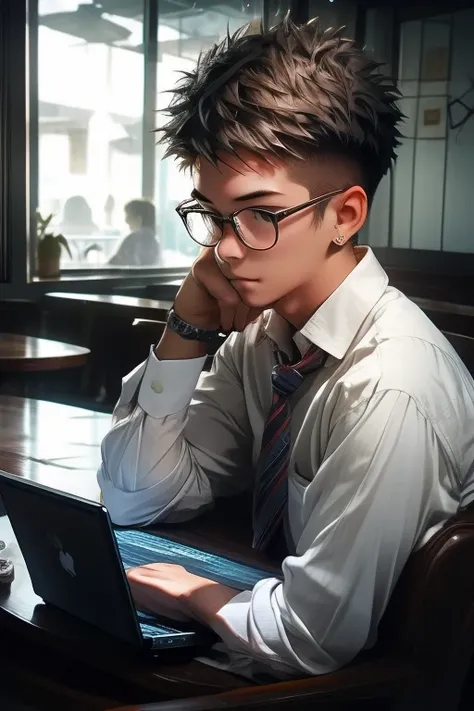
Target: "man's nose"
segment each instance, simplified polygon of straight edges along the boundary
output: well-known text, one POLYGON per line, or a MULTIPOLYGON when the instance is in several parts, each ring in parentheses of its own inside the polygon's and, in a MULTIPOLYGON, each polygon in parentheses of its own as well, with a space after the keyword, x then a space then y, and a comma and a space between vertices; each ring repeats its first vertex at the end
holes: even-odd
POLYGON ((223 261, 227 262, 243 258, 246 253, 246 247, 238 238, 231 224, 226 223, 223 230, 223 234, 218 244, 215 249, 218 257, 223 261))

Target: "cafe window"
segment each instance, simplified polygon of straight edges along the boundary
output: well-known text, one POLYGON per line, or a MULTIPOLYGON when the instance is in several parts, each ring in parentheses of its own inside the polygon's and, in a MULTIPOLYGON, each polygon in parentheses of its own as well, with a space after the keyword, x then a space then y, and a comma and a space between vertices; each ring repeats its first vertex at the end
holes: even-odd
MULTIPOLYGON (((153 131, 167 119, 156 110, 166 108, 181 72, 192 70, 200 53, 249 22, 263 19, 263 0, 224 0, 214 3, 203 0, 103 0, 99 3, 74 0, 38 0, 37 73, 38 128, 37 143, 37 175, 32 171, 32 194, 42 216, 53 215, 51 227, 66 237, 71 254, 62 248, 61 270, 124 269, 151 268, 188 268, 197 255, 197 246, 189 238, 175 211, 176 205, 190 194, 192 187, 190 174, 180 171, 173 159, 163 159, 164 150, 153 131), (140 238, 124 241, 130 235, 140 238)), ((268 5, 266 19, 273 23, 283 15, 285 8, 268 5)))

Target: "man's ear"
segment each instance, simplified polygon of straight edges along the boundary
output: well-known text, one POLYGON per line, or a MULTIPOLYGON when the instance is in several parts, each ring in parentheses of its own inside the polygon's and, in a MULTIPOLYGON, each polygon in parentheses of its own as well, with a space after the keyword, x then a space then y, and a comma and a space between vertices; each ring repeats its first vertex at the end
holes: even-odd
POLYGON ((336 225, 340 233, 348 240, 358 233, 362 228, 367 218, 368 210, 368 201, 367 194, 361 186, 353 186, 346 191, 335 200, 336 225))

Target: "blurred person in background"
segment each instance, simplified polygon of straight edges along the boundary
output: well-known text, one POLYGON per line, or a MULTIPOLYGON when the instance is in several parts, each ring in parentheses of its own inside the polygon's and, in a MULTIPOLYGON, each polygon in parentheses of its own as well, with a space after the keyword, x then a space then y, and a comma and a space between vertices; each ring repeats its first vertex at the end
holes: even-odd
POLYGON ((94 222, 92 216, 92 210, 87 201, 83 196, 77 195, 67 199, 64 205, 62 221, 57 228, 65 235, 95 235, 100 233, 99 227, 94 222))
POLYGON ((156 236, 156 224, 155 207, 150 201, 143 199, 137 199, 129 202, 125 205, 125 219, 131 231, 123 240, 108 261, 108 265, 119 266, 155 266, 159 264, 160 248, 156 236))

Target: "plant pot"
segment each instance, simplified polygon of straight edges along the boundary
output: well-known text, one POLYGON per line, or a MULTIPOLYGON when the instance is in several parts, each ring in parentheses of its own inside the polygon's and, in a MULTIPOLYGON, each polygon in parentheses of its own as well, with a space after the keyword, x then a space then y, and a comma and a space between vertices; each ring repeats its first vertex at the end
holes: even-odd
POLYGON ((38 277, 43 278, 47 278, 58 277, 60 274, 60 255, 56 256, 45 256, 41 255, 43 256, 38 256, 37 271, 38 277))

